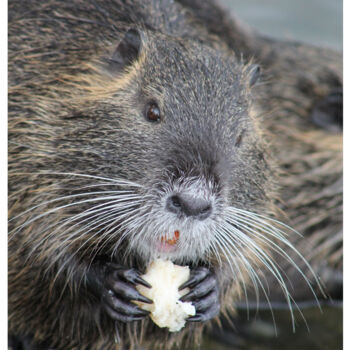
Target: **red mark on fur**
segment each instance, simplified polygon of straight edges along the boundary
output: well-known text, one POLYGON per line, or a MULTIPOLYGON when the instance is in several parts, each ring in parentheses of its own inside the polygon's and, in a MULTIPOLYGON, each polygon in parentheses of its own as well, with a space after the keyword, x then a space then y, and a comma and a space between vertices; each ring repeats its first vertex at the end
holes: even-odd
POLYGON ((175 245, 179 239, 180 235, 179 231, 176 230, 174 233, 174 234, 173 238, 167 239, 166 239, 164 235, 163 237, 162 235, 161 240, 162 243, 166 243, 170 245, 175 245))

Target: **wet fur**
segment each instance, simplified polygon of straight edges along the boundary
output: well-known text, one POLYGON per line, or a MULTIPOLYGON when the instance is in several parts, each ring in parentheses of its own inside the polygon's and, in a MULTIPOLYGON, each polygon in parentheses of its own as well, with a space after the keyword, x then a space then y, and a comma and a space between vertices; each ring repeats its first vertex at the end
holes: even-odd
MULTIPOLYGON (((93 264, 101 264, 113 254, 115 259, 142 270, 150 257, 146 254, 115 254, 115 244, 119 244, 122 252, 125 244, 111 227, 108 240, 102 241, 88 232, 71 240, 71 231, 49 235, 47 230, 58 227, 67 219, 77 212, 73 206, 28 224, 29 219, 44 212, 41 205, 25 215, 19 216, 23 211, 49 201, 44 211, 57 207, 56 199, 63 196, 78 195, 85 186, 87 194, 83 199, 93 199, 91 191, 108 191, 112 182, 102 179, 74 176, 66 173, 80 173, 107 178, 117 176, 137 183, 145 179, 145 187, 153 187, 155 180, 169 184, 169 174, 204 175, 207 181, 226 183, 227 178, 244 179, 231 183, 230 191, 236 195, 235 204, 239 207, 269 215, 274 213, 275 184, 273 178, 275 167, 265 152, 264 131, 258 118, 263 110, 252 102, 249 86, 249 65, 234 57, 226 44, 221 43, 184 8, 177 3, 142 2, 137 6, 131 2, 122 8, 119 2, 103 2, 103 7, 94 2, 71 2, 57 7, 53 0, 45 4, 33 1, 28 5, 14 2, 9 3, 10 63, 9 135, 10 199, 10 231, 16 230, 9 242, 9 276, 10 332, 33 337, 38 342, 46 342, 58 349, 115 349, 113 324, 99 307, 99 300, 89 290, 88 274, 93 272, 93 264), (231 160, 231 144, 225 144, 229 138, 225 136, 227 124, 218 125, 214 119, 210 129, 192 118, 207 113, 217 116, 219 106, 192 99, 192 91, 199 89, 197 76, 190 73, 198 68, 189 66, 183 73, 189 85, 183 85, 183 81, 175 82, 176 88, 164 84, 173 77, 173 72, 152 73, 151 55, 160 48, 152 46, 160 42, 167 42, 167 35, 173 36, 166 46, 177 59, 169 65, 175 66, 184 59, 178 70, 187 65, 185 53, 202 59, 204 78, 207 55, 220 56, 234 64, 232 74, 238 76, 231 87, 238 104, 247 107, 241 114, 249 113, 252 120, 243 126, 252 128, 245 136, 242 151, 245 156, 258 159, 256 168, 232 165, 223 154, 215 154, 212 150, 223 149, 231 160), (168 130, 178 137, 174 139, 165 135, 155 140, 165 149, 169 150, 164 156, 176 159, 177 168, 170 167, 166 173, 157 171, 158 165, 167 162, 160 153, 147 157, 147 162, 139 156, 141 150, 147 149, 156 126, 145 124, 135 103, 135 84, 143 80, 150 85, 155 75, 166 93, 155 90, 143 92, 161 101, 163 110, 170 106, 174 107, 165 114, 183 115, 182 130, 177 123, 168 130), (116 74, 106 68, 104 58, 111 56, 131 20, 146 34, 144 49, 140 58, 127 71, 116 74), (198 154, 191 159, 179 157, 176 150, 183 147, 187 131, 193 129, 193 122, 197 123, 198 134, 193 135, 186 154, 198 154), (213 179, 210 164, 214 160, 222 180, 213 179), (176 98, 186 102, 182 106, 190 105, 193 110, 182 109, 176 110, 176 98), (209 130, 216 135, 223 134, 223 139, 215 139, 216 144, 211 144, 209 130), (139 117, 131 126, 128 117, 133 114, 139 117), (209 47, 201 47, 204 40, 209 47)), ((145 320, 141 326, 134 324, 121 327, 120 332, 127 345, 133 346, 143 340, 155 347, 164 348, 164 340, 169 348, 182 342, 198 342, 204 325, 189 325, 179 334, 170 334, 145 320)), ((219 267, 218 256, 212 255, 201 262, 187 258, 180 262, 203 263, 216 269, 220 278, 223 312, 231 311, 232 299, 245 294, 238 281, 231 281, 229 264, 219 267)), ((226 89, 221 75, 228 70, 221 66, 207 81, 219 97, 226 89)), ((153 195, 141 188, 133 189, 138 198, 153 195)), ((238 127, 232 125, 232 139, 238 139, 238 127)), ((164 61, 157 62, 162 67, 169 66, 168 57, 164 55, 164 61)), ((88 209, 87 203, 81 203, 78 213, 88 209)), ((72 204, 73 197, 59 204, 72 204)), ((225 105, 221 111, 225 116, 225 105)), ((243 279, 250 280, 247 274, 243 279)))

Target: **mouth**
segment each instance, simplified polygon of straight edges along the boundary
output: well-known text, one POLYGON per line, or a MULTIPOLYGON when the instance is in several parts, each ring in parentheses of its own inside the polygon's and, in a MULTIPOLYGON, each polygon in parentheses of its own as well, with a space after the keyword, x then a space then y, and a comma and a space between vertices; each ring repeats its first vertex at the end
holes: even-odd
POLYGON ((178 246, 178 242, 180 237, 180 232, 177 230, 175 230, 173 236, 169 238, 168 236, 162 236, 160 242, 157 242, 157 249, 159 252, 166 253, 172 252, 177 250, 178 246))

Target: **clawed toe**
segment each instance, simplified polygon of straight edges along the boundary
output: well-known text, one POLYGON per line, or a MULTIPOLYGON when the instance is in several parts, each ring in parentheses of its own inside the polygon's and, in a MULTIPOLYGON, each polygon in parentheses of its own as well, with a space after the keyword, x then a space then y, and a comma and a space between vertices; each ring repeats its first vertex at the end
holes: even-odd
POLYGON ((141 284, 147 287, 151 287, 148 283, 141 278, 138 271, 134 269, 126 269, 114 264, 108 264, 108 268, 105 280, 105 291, 102 296, 102 302, 107 313, 112 319, 124 322, 138 321, 148 316, 150 312, 140 309, 133 301, 140 301, 146 303, 152 303, 152 301, 139 293, 136 288, 136 284, 141 284))
POLYGON ((188 322, 201 322, 206 321, 218 315, 220 308, 218 283, 214 273, 205 267, 199 267, 191 271, 190 279, 182 285, 179 289, 190 288, 190 291, 179 300, 185 302, 190 302, 196 307, 196 315, 188 318, 188 322))

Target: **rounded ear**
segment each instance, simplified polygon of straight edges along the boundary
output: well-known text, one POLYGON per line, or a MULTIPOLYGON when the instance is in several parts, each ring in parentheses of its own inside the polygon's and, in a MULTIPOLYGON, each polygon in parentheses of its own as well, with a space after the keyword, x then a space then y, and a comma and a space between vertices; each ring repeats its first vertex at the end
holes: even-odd
POLYGON ((254 64, 249 67, 249 75, 250 79, 249 82, 249 86, 251 87, 256 84, 256 83, 259 79, 261 75, 261 69, 259 65, 255 64, 254 64))
POLYGON ((112 56, 108 60, 108 67, 107 67, 109 71, 117 71, 122 69, 132 64, 139 57, 141 49, 142 41, 141 39, 142 33, 137 29, 132 28, 127 31, 122 39, 119 43, 112 56))

